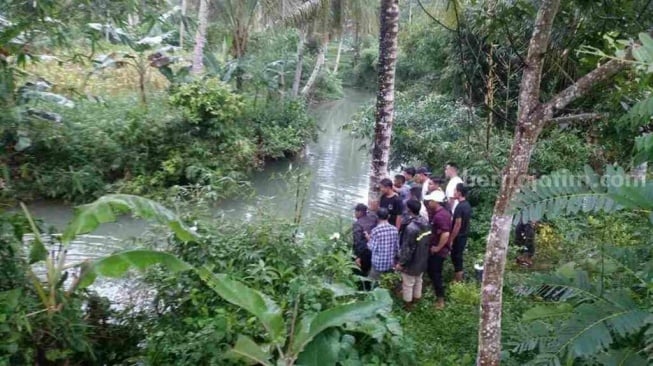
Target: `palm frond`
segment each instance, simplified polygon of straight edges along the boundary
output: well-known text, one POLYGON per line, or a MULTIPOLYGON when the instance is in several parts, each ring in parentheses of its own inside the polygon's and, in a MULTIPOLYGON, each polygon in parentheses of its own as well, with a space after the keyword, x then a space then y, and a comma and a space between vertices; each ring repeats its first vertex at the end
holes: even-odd
POLYGON ((647 323, 649 327, 645 333, 645 346, 644 351, 647 355, 648 360, 649 362, 653 362, 653 314, 652 314, 647 318, 647 323))
POLYGON ((646 311, 634 300, 632 291, 625 289, 602 290, 593 285, 585 271, 575 270, 574 266, 568 266, 551 275, 543 275, 537 278, 534 285, 530 287, 530 294, 536 294, 551 301, 535 307, 524 313, 522 318, 523 322, 519 336, 519 343, 512 343, 512 352, 522 354, 536 352, 537 356, 531 360, 531 364, 544 364, 551 365, 560 364, 561 360, 593 359, 601 364, 614 365, 607 362, 614 359, 635 360, 636 356, 626 356, 623 340, 637 334, 649 327, 650 312, 646 311))
POLYGON ((622 168, 614 166, 607 166, 604 173, 601 177, 588 166, 582 174, 573 174, 567 171, 557 172, 538 180, 529 188, 524 189, 517 195, 512 204, 513 211, 515 215, 515 222, 537 221, 545 217, 551 218, 563 215, 572 215, 581 212, 587 213, 596 212, 614 212, 621 209, 635 209, 653 211, 653 182, 645 183, 628 175, 622 168))
POLYGON ((319 15, 329 11, 331 4, 331 0, 306 0, 294 6, 288 13, 282 15, 280 23, 287 25, 297 26, 306 24, 316 19, 319 15))
POLYGON ((601 365, 612 366, 616 365, 619 366, 630 366, 645 365, 649 364, 645 358, 638 354, 637 350, 630 348, 625 348, 625 349, 610 351, 612 352, 606 352, 599 355, 595 358, 597 364, 601 365))

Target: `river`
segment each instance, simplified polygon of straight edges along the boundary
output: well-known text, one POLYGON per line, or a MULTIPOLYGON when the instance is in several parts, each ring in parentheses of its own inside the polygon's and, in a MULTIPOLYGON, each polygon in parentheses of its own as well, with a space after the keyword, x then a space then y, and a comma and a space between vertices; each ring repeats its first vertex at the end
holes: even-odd
MULTIPOLYGON (((303 219, 309 221, 338 218, 347 219, 352 217, 354 205, 359 202, 366 202, 370 157, 366 149, 360 149, 364 142, 352 138, 348 132, 341 129, 363 106, 374 98, 371 94, 353 90, 346 90, 343 99, 322 103, 312 109, 320 129, 318 139, 307 146, 305 154, 297 159, 291 160, 284 159, 270 162, 260 171, 254 173, 250 179, 253 194, 248 198, 226 200, 215 207, 213 212, 228 219, 243 220, 255 220, 257 211, 262 208, 279 216, 293 217, 295 210, 295 193, 294 184, 290 184, 279 176, 292 169, 308 173, 309 181, 301 184, 308 184, 303 209, 303 219)), ((41 219, 46 224, 61 230, 72 217, 72 207, 51 201, 43 201, 30 204, 29 208, 32 215, 41 219)), ((141 235, 147 226, 141 221, 122 216, 116 223, 104 224, 93 234, 124 239, 141 235)), ((92 253, 99 248, 88 248, 92 253)))
MULTIPOLYGON (((366 202, 370 157, 366 149, 361 149, 363 142, 352 138, 342 127, 367 103, 374 97, 370 94, 352 90, 346 90, 345 96, 339 100, 322 103, 312 110, 320 128, 318 139, 307 146, 305 154, 293 160, 281 160, 270 162, 260 171, 253 174, 251 178, 253 193, 250 198, 227 200, 214 207, 212 211, 217 217, 234 220, 255 221, 261 209, 279 216, 293 218, 295 213, 295 185, 279 177, 292 169, 306 173, 308 178, 302 185, 306 190, 302 213, 303 223, 331 220, 346 223, 353 219, 353 208, 357 202, 366 202)), ((114 223, 102 224, 92 235, 80 237, 69 246, 66 262, 72 263, 101 256, 139 245, 130 239, 148 235, 148 223, 125 216, 114 223)), ((131 304, 143 304, 142 299, 150 296, 137 280, 132 278, 117 280, 99 279, 92 287, 102 295, 109 297, 118 308, 131 304)), ((33 216, 42 220, 45 225, 54 227, 56 232, 61 232, 72 217, 73 207, 50 201, 30 203, 29 210, 33 216)))

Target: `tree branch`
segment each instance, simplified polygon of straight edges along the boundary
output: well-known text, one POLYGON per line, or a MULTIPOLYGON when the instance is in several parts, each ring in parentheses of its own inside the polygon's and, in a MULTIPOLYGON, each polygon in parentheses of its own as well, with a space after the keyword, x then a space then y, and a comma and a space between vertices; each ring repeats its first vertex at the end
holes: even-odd
POLYGON ((552 25, 560 4, 560 0, 543 0, 538 11, 531 39, 529 45, 520 87, 519 100, 519 114, 518 119, 519 123, 527 123, 532 112, 540 106, 539 100, 544 56, 549 44, 552 31, 552 25))
POLYGON ((554 118, 548 121, 554 123, 563 124, 572 122, 577 121, 591 121, 600 119, 604 117, 604 115, 597 113, 582 113, 578 114, 572 115, 567 115, 554 118))
POLYGON ((550 101, 543 105, 545 119, 551 119, 554 113, 562 109, 575 100, 587 94, 596 84, 608 80, 631 64, 626 60, 618 59, 612 59, 579 79, 576 82, 552 97, 550 101))
POLYGON ((419 6, 425 14, 435 22, 447 30, 453 32, 457 30, 455 30, 450 28, 445 25, 435 17, 431 14, 426 9, 423 5, 421 1, 422 0, 417 0, 419 6))

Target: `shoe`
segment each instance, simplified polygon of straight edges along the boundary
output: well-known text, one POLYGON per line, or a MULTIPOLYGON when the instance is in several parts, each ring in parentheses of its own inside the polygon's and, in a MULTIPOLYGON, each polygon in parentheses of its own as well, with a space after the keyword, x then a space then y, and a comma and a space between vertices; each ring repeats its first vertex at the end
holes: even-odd
POLYGON ((531 258, 525 256, 521 256, 516 258, 516 260, 518 264, 524 267, 531 267, 533 264, 533 262, 531 258))
POLYGON ((436 311, 437 310, 443 310, 445 307, 445 303, 443 299, 438 299, 435 304, 436 311))
POLYGON ((410 312, 413 310, 413 302, 405 302, 403 307, 405 311, 410 312))

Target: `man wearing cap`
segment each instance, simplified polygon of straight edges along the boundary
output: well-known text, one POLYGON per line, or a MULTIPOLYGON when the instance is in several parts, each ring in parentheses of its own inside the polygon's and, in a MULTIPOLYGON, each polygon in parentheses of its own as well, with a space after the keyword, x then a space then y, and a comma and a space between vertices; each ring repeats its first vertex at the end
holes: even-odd
POLYGON ((354 222, 352 230, 353 234, 353 252, 355 259, 355 261, 360 270, 360 275, 367 276, 371 268, 371 253, 368 247, 368 241, 367 236, 377 224, 377 220, 376 217, 368 214, 368 207, 364 204, 360 203, 354 208, 356 221, 354 222))
POLYGON ((448 244, 451 227, 451 214, 444 207, 446 200, 445 193, 441 190, 435 190, 425 197, 424 200, 433 214, 431 220, 431 230, 432 232, 427 272, 431 280, 436 297, 436 302, 435 307, 438 309, 443 309, 445 305, 444 301, 445 293, 442 275, 443 265, 450 252, 450 248, 448 244))
POLYGON ((431 174, 427 168, 425 167, 420 167, 416 172, 415 179, 416 183, 422 186, 422 197, 426 196, 428 194, 429 176, 431 174))

